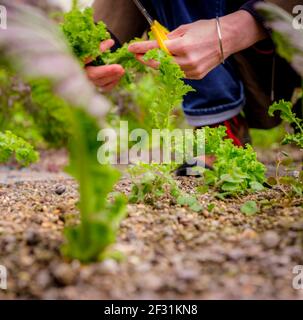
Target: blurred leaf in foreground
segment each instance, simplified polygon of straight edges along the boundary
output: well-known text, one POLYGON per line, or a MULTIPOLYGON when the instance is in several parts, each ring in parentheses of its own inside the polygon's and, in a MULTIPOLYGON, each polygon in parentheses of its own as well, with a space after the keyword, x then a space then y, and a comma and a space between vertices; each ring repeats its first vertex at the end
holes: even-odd
POLYGON ((277 48, 279 54, 292 64, 293 68, 303 77, 303 29, 295 29, 293 25, 293 17, 277 5, 272 4, 268 3, 261 2, 256 5, 258 10, 264 17, 266 21, 266 25, 272 30, 272 36, 277 48))
POLYGON ((84 109, 91 115, 99 119, 103 119, 110 107, 110 103, 103 96, 98 93, 94 87, 87 79, 84 71, 73 54, 62 33, 56 24, 43 15, 43 13, 32 7, 25 5, 15 4, 7 0, 1 2, 6 6, 8 14, 8 26, 7 30, 0 29, 0 52, 12 61, 14 67, 25 76, 29 78, 46 78, 52 81, 55 93, 68 101, 71 105, 80 107, 84 109))

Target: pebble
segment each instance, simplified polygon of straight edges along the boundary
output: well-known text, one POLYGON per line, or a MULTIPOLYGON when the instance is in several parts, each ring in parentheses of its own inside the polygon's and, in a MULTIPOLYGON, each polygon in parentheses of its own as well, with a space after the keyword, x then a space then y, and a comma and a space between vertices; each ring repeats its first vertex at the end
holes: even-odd
POLYGON ((182 270, 178 270, 177 273, 177 277, 181 280, 187 281, 191 281, 199 277, 199 272, 198 270, 190 269, 184 269, 182 270))
POLYGON ((210 217, 210 213, 206 210, 202 210, 204 211, 202 213, 205 218, 206 218, 210 217))
POLYGON ((280 238, 278 234, 274 231, 268 231, 264 233, 262 237, 262 242, 266 248, 271 249, 277 247, 280 241, 280 238))
POLYGON ((144 290, 158 291, 161 287, 162 287, 163 283, 160 277, 151 273, 147 276, 149 277, 143 277, 145 278, 141 280, 139 284, 140 288, 144 288, 144 290))
POLYGON ((54 266, 53 267, 52 273, 56 281, 60 285, 68 286, 69 285, 73 284, 75 279, 75 273, 71 267, 71 266, 65 263, 60 263, 62 264, 57 264, 54 266))
POLYGON ((111 259, 106 259, 108 260, 103 261, 100 265, 99 269, 101 273, 106 274, 117 274, 119 271, 119 265, 115 260, 111 259))
POLYGON ((50 273, 46 270, 41 270, 37 275, 36 280, 38 285, 43 289, 45 289, 51 285, 52 281, 52 279, 50 273))
POLYGON ((236 249, 233 249, 227 254, 230 259, 233 260, 237 261, 238 260, 244 257, 245 257, 245 253, 244 250, 243 250, 239 248, 234 248, 236 249))
POLYGON ((297 231, 303 231, 303 221, 298 221, 300 222, 297 222, 293 224, 292 223, 291 229, 297 231))
POLYGON ((257 234, 254 230, 250 229, 245 229, 242 234, 242 237, 245 239, 253 239, 257 238, 258 235, 257 234))
POLYGON ((66 191, 66 186, 64 185, 57 185, 55 188, 55 193, 58 195, 63 195, 66 191))
POLYGON ((25 236, 24 236, 26 244, 30 246, 33 246, 39 243, 40 239, 40 237, 38 233, 39 232, 37 232, 33 230, 28 230, 27 232, 26 230, 25 236))

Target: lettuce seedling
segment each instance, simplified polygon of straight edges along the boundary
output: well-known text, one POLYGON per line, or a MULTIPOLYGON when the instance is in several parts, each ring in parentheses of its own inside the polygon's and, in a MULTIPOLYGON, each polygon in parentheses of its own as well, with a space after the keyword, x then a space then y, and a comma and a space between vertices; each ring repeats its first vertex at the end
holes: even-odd
POLYGON ((289 144, 293 143, 300 147, 302 150, 303 148, 303 119, 298 118, 295 113, 292 112, 292 104, 293 103, 282 100, 277 103, 275 103, 270 107, 269 112, 269 114, 273 117, 275 112, 280 112, 281 118, 285 121, 295 126, 297 133, 291 134, 290 133, 286 135, 282 143, 285 144, 289 144))
POLYGON ((112 201, 108 201, 109 192, 112 192, 114 185, 120 179, 120 173, 115 169, 108 165, 100 165, 96 157, 99 146, 96 139, 99 129, 97 122, 83 111, 73 109, 71 114, 73 134, 70 143, 70 163, 67 170, 79 183, 80 201, 79 205, 81 217, 81 223, 76 226, 71 226, 65 229, 65 234, 67 241, 61 250, 67 257, 74 258, 86 263, 102 259, 106 256, 106 251, 109 245, 115 242, 120 221, 124 218, 126 201, 124 196, 118 194, 114 196, 112 201))
POLYGON ((33 146, 21 138, 16 136, 10 130, 5 132, 0 132, 0 163, 5 163, 12 159, 13 156, 20 165, 26 166, 31 163, 36 162, 39 158, 38 153, 34 150, 33 146))
POLYGON ((212 128, 206 127, 201 130, 205 130, 205 151, 206 155, 214 155, 216 160, 213 165, 213 170, 205 170, 204 175, 204 182, 219 191, 224 195, 235 195, 247 192, 248 191, 259 191, 263 190, 263 184, 265 181, 265 175, 266 169, 264 165, 258 161, 256 153, 250 145, 246 145, 246 147, 238 147, 233 144, 232 140, 226 138, 226 128, 222 126, 217 128, 212 128))
POLYGON ((184 96, 188 93, 194 91, 192 87, 184 83, 183 79, 185 75, 180 66, 175 63, 172 57, 167 54, 162 50, 154 49, 144 55, 144 61, 155 60, 160 63, 159 70, 155 78, 155 85, 157 89, 151 100, 146 102, 151 108, 150 110, 155 128, 162 129, 166 128, 171 129, 172 112, 174 109, 182 104, 184 96))
POLYGON ((178 205, 188 207, 192 210, 198 212, 202 211, 203 209, 196 196, 188 194, 181 190, 178 182, 172 177, 172 172, 176 169, 177 165, 173 163, 171 164, 155 164, 157 163, 147 164, 141 163, 128 169, 133 181, 131 192, 129 199, 129 203, 143 203, 153 205, 163 196, 166 194, 170 195, 175 200, 178 205))

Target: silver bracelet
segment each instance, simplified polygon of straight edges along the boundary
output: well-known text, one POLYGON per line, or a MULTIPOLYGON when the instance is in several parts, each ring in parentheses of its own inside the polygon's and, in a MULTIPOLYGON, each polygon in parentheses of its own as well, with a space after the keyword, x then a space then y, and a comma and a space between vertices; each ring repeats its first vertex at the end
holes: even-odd
POLYGON ((217 31, 219 40, 219 44, 221 53, 221 63, 224 64, 225 62, 225 56, 223 46, 223 41, 221 29, 220 19, 217 15, 216 19, 217 31))

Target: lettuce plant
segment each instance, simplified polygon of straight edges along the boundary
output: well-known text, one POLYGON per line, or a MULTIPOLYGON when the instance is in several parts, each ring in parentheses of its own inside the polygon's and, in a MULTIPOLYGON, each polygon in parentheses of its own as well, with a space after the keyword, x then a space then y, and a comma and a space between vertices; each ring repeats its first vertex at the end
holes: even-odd
POLYGON ((101 41, 111 38, 106 28, 106 25, 101 21, 96 24, 94 23, 93 14, 93 8, 86 8, 83 12, 78 9, 76 1, 72 10, 64 15, 64 23, 62 23, 61 28, 70 45, 73 50, 74 54, 84 63, 86 59, 92 59, 94 60, 101 56, 100 48, 99 50, 101 41))
POLYGON ((119 224, 125 213, 126 200, 124 196, 118 194, 113 196, 112 202, 108 199, 110 192, 112 192, 114 185, 119 179, 120 175, 117 170, 108 165, 100 165, 97 160, 96 156, 99 146, 96 139, 99 129, 98 122, 81 110, 71 109, 73 136, 70 141, 70 163, 67 170, 79 183, 80 201, 79 205, 81 216, 81 223, 76 226, 70 226, 65 229, 66 243, 62 248, 64 255, 71 258, 75 258, 87 263, 93 261, 103 259, 108 252, 108 246, 115 242, 119 224))
POLYGON ((281 118, 285 121, 295 126, 297 133, 293 133, 293 134, 288 133, 285 137, 282 143, 285 144, 289 144, 293 143, 300 147, 302 150, 303 148, 303 119, 298 118, 295 113, 292 112, 292 103, 290 102, 286 102, 282 100, 277 103, 275 103, 270 107, 269 112, 269 114, 273 117, 275 112, 280 112, 281 118))
POLYGON ((19 164, 26 166, 31 163, 36 162, 39 158, 38 153, 34 150, 33 146, 21 138, 16 136, 10 130, 5 132, 0 132, 0 163, 6 163, 14 157, 19 164))
POLYGON ((263 184, 265 181, 265 175, 266 169, 264 165, 258 161, 256 153, 250 145, 246 145, 246 147, 238 147, 233 144, 232 140, 226 138, 226 127, 212 128, 206 127, 201 130, 205 130, 206 155, 215 155, 215 161, 213 165, 213 170, 205 170, 204 175, 204 183, 215 188, 217 190, 224 195, 235 195, 247 192, 248 191, 261 191, 263 188, 263 184))

